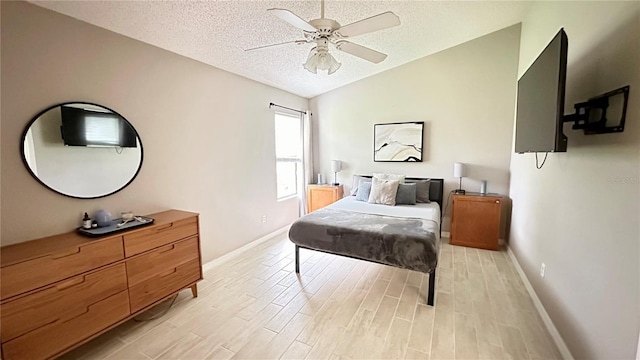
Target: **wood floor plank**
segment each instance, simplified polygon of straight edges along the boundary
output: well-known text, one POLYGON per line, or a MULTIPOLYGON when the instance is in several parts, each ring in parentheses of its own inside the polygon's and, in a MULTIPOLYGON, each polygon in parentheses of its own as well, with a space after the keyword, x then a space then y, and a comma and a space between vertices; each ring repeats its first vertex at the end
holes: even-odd
POLYGON ((235 354, 232 358, 235 359, 248 359, 259 358, 263 355, 264 351, 263 349, 274 339, 277 333, 264 328, 260 328, 255 331, 251 335, 248 341, 235 354))
POLYGON ((374 316, 369 328, 375 337, 382 339, 384 341, 388 332, 392 321, 395 315, 396 308, 399 302, 399 299, 387 296, 384 296, 377 311, 374 316))
POLYGON ((409 274, 407 269, 397 269, 394 273, 386 292, 385 295, 397 298, 400 298, 409 274))
POLYGON ((402 294, 400 300, 395 316, 399 318, 411 321, 413 320, 416 306, 418 302, 419 292, 419 288, 414 286, 410 286, 407 282, 402 294))
POLYGON ((250 340, 254 332, 265 325, 274 316, 283 308, 270 302, 256 317, 255 317, 250 321, 248 321, 245 327, 238 333, 233 336, 233 338, 224 343, 223 347, 236 353, 250 340))
POLYGON ((371 289, 367 295, 362 306, 367 309, 375 312, 377 309, 385 293, 390 281, 378 278, 374 283, 371 289))
POLYGON ((285 360, 294 360, 305 359, 307 355, 311 349, 311 346, 295 340, 292 344, 280 358, 280 359, 285 360))
POLYGON ((272 359, 276 359, 282 356, 293 343, 302 330, 310 323, 312 317, 310 316, 298 313, 292 318, 290 322, 286 324, 270 343, 267 344, 260 355, 260 358, 272 359))
POLYGON ((404 359, 409 338, 409 334, 411 330, 411 323, 412 322, 395 317, 391 325, 389 333, 385 341, 382 352, 382 358, 389 359, 404 359))
POLYGON ((433 326, 431 348, 430 355, 431 359, 451 359, 455 357, 455 348, 454 344, 455 330, 455 321, 453 308, 453 300, 449 294, 440 293, 436 302, 433 326))
POLYGON ((474 359, 479 359, 478 341, 477 340, 475 322, 473 317, 460 313, 455 312, 455 333, 454 337, 455 353, 455 358, 464 360, 465 359, 473 360, 474 359))
POLYGON ((422 305, 417 305, 414 318, 412 324, 412 329, 410 334, 408 346, 416 350, 429 354, 431 347, 434 317, 435 311, 433 307, 422 305))

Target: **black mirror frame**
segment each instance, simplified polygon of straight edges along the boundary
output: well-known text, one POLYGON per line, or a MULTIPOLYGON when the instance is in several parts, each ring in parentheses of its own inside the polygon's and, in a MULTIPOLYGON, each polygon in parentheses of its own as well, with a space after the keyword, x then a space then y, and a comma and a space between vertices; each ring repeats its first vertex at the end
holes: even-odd
POLYGON ((41 111, 28 122, 22 134, 20 145, 20 152, 23 163, 30 174, 33 178, 46 188, 51 190, 54 192, 67 197, 79 199, 96 199, 106 197, 114 194, 129 186, 138 175, 142 167, 144 156, 144 149, 141 138, 135 127, 129 122, 129 120, 117 112, 103 105, 84 101, 72 101, 70 102, 64 102, 53 105, 41 111), (120 188, 112 192, 103 195, 91 197, 81 197, 63 193, 52 188, 41 180, 34 174, 27 161, 24 150, 24 146, 27 134, 30 128, 38 118, 54 108, 69 104, 86 104, 101 107, 119 116, 126 121, 133 130, 137 138, 137 140, 140 144, 140 162, 137 170, 130 180, 120 188))

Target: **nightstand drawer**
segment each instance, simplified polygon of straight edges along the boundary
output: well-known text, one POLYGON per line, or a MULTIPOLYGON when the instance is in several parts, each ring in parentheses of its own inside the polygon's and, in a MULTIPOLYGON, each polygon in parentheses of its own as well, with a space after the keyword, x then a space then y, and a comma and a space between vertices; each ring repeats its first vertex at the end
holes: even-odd
POLYGON ((453 199, 450 244, 494 250, 498 250, 499 242, 504 198, 500 196, 479 195, 454 195, 453 199))
POLYGON ((145 254, 126 261, 127 271, 129 286, 134 286, 166 271, 171 270, 191 260, 199 258, 198 237, 196 236, 168 245, 164 246, 145 254))
POLYGON ((124 258, 122 242, 122 237, 114 237, 69 248, 59 252, 4 267, 0 270, 2 299, 6 299, 18 294, 29 291, 48 284, 115 262, 124 258))
POLYGON ((2 344, 2 352, 4 360, 19 359, 40 359, 51 358, 77 343, 89 337, 107 327, 129 316, 129 298, 126 290, 125 290, 87 307, 84 312, 78 314, 74 317, 63 320, 55 321, 2 344))
POLYGON ((182 220, 163 224, 155 224, 148 228, 124 236, 124 245, 126 258, 176 241, 182 239, 198 234, 198 221, 196 216, 182 220))
POLYGON ((134 313, 162 298, 193 283, 201 278, 201 271, 199 259, 195 259, 186 263, 158 274, 151 278, 143 282, 129 288, 129 292, 131 301, 131 312, 134 313))

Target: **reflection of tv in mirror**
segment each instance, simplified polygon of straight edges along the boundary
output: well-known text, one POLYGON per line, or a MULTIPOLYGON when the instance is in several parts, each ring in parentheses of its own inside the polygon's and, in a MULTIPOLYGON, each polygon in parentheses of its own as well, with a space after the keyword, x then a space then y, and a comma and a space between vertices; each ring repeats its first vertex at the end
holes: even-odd
POLYGON ((79 108, 67 106, 61 106, 62 127, 61 128, 64 145, 71 146, 126 147, 137 147, 137 137, 135 131, 126 120, 114 113, 97 111, 84 108, 79 108))

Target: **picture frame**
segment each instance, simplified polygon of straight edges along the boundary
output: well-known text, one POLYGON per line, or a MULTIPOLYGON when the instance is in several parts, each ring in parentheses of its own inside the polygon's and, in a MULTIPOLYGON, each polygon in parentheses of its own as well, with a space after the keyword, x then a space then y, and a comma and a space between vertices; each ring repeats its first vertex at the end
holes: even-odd
POLYGON ((422 162, 424 131, 424 122, 401 122, 399 123, 394 123, 374 124, 374 162, 422 162))

